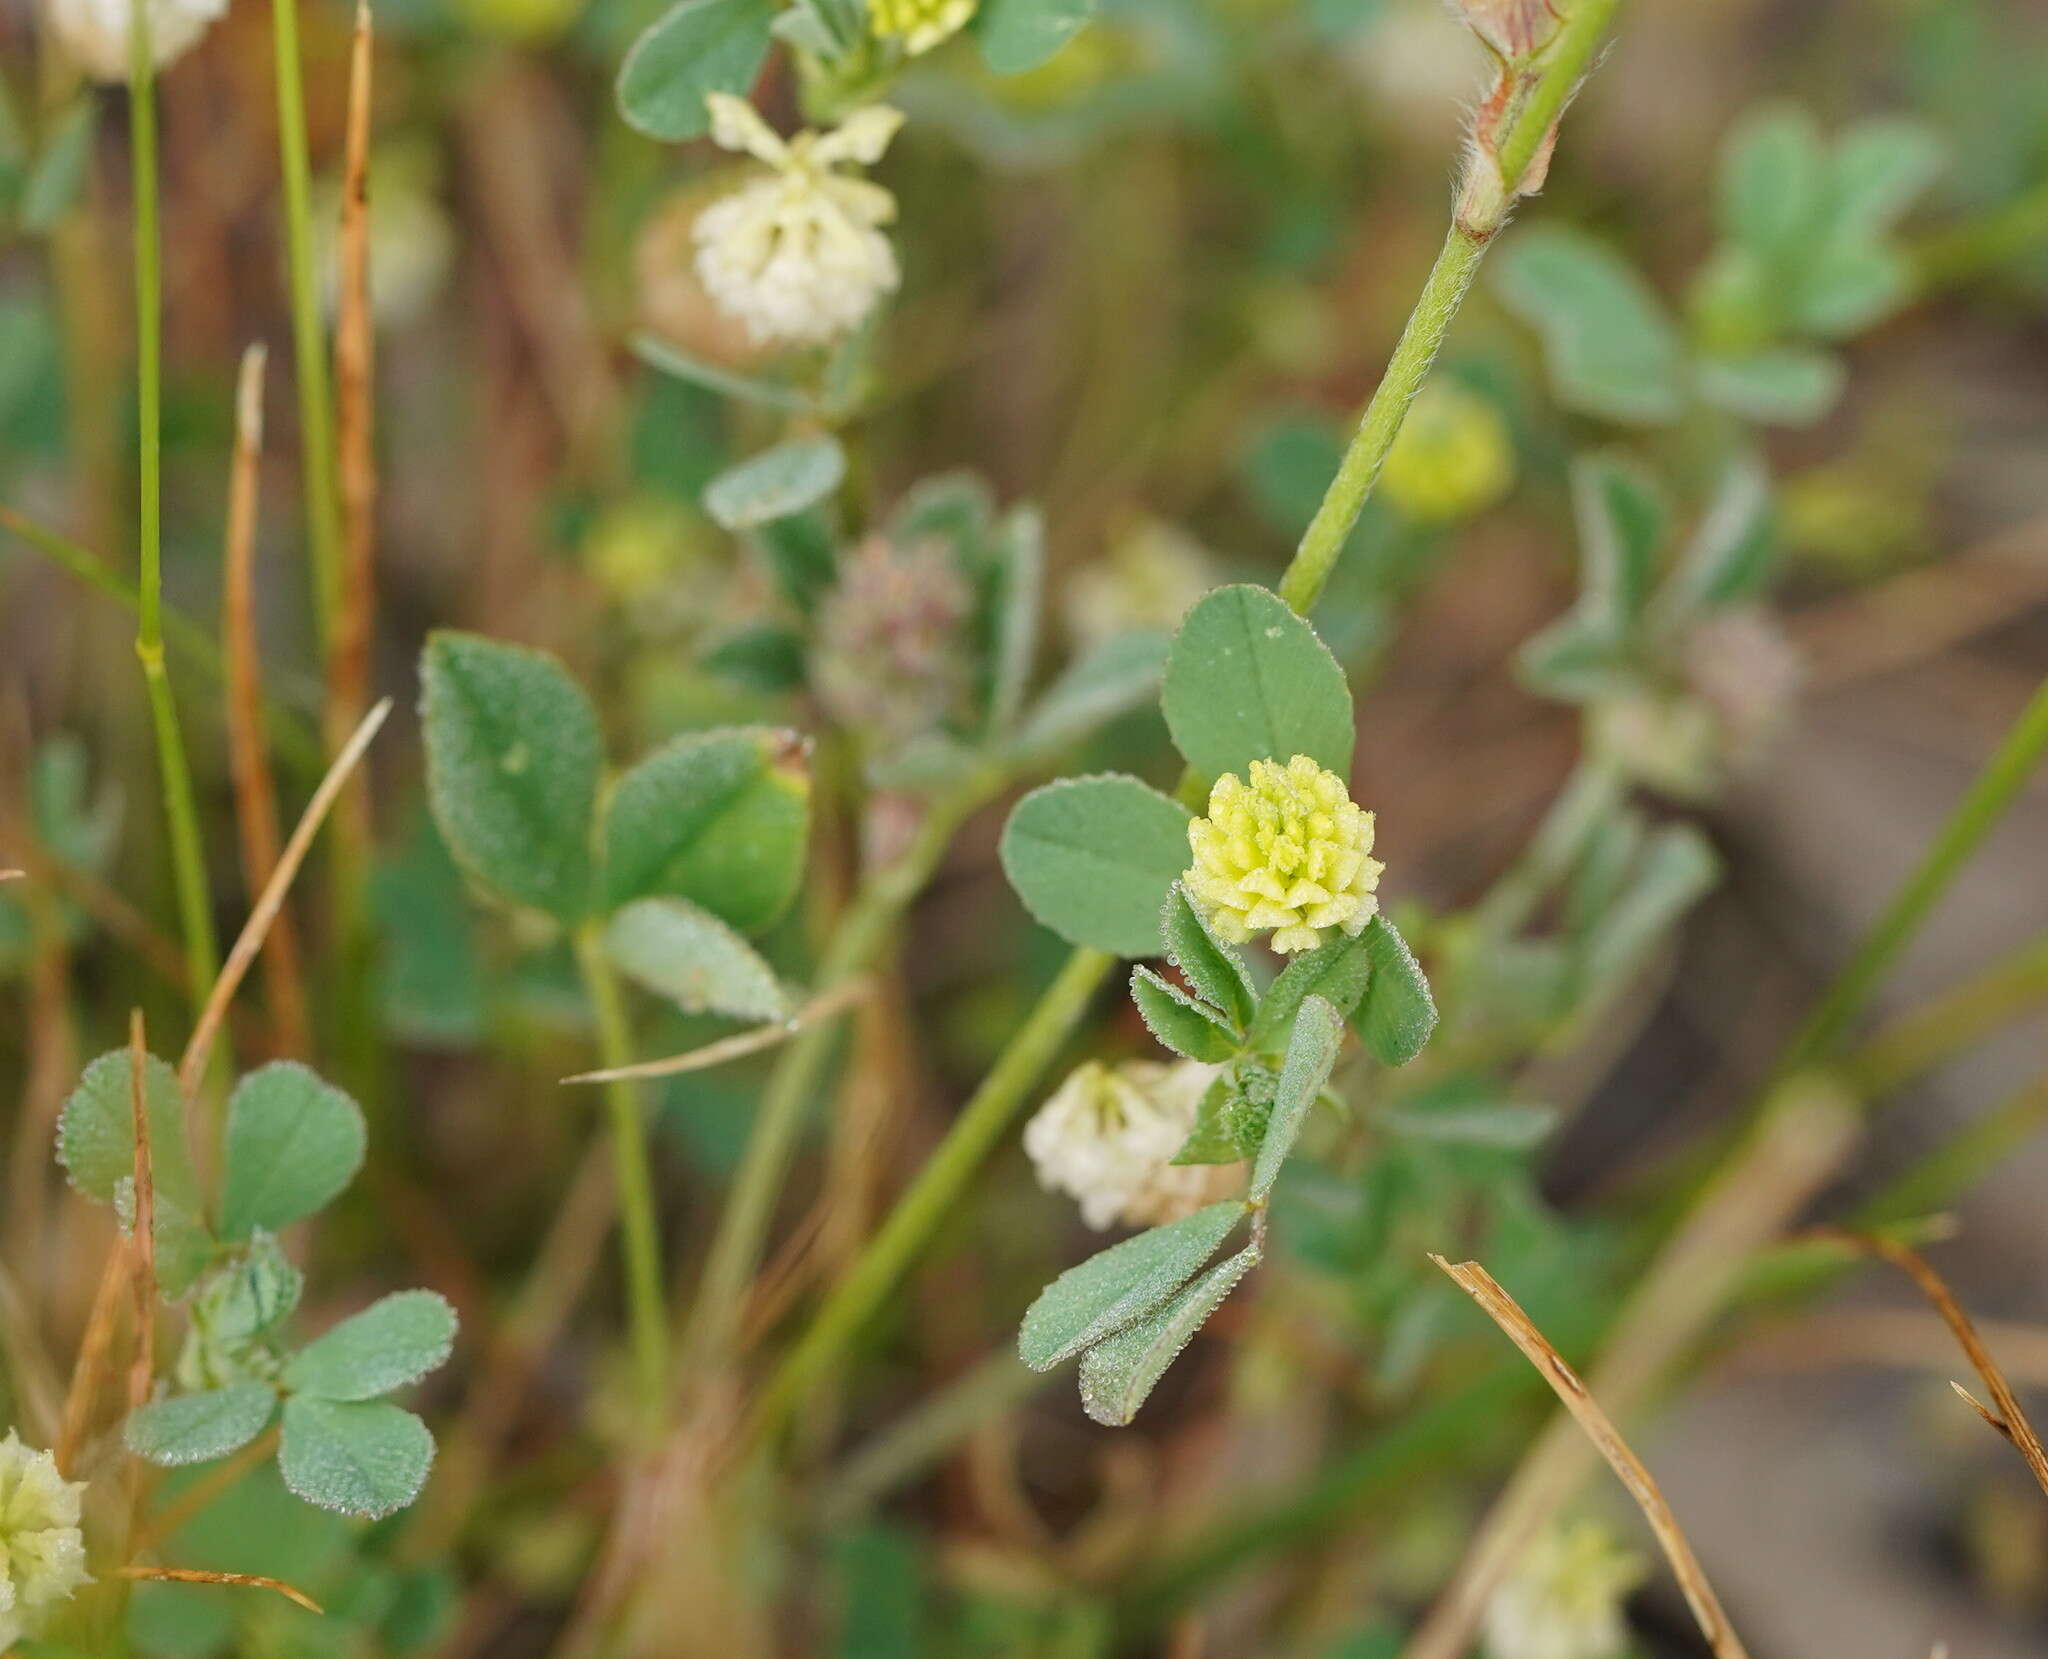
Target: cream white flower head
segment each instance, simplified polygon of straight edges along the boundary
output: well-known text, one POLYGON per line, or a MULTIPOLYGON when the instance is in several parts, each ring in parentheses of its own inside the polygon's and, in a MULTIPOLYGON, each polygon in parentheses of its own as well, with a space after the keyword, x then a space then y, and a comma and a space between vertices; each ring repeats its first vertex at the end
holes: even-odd
POLYGON ((0 1653, 37 1629, 50 1607, 69 1598, 88 1578, 80 1519, 84 1483, 65 1481, 49 1451, 32 1451, 11 1428, 0 1446, 0 1653))
POLYGON ((1646 1566, 1641 1557, 1623 1547, 1604 1524, 1591 1518, 1548 1529, 1527 1549, 1511 1574, 1491 1596, 1484 1617, 1486 1659, 1618 1659, 1628 1646, 1622 1601, 1645 1577, 1646 1566))
MULTIPOLYGON (((51 29, 75 63, 89 76, 103 82, 126 81, 130 68, 130 26, 133 8, 129 0, 48 0, 46 13, 51 29)), ((195 45, 212 23, 226 12, 226 0, 148 0, 147 18, 153 62, 159 71, 195 45)))
POLYGON ((1075 1069, 1027 1124, 1022 1140, 1043 1188, 1067 1193, 1079 1201, 1084 1222, 1098 1231, 1117 1224, 1154 1225, 1179 1218, 1217 1197, 1238 1179, 1241 1166, 1173 1166, 1172 1161, 1194 1128, 1200 1104, 1221 1068, 1188 1061, 1168 1065, 1145 1061, 1128 1061, 1114 1067, 1091 1061, 1075 1069))
POLYGON ((847 171, 878 162, 904 120, 901 112, 882 104, 859 109, 831 132, 803 131, 785 142, 746 101, 728 94, 708 94, 712 139, 722 147, 752 156, 773 170, 716 201, 699 215, 694 230, 698 274, 719 306, 743 323, 756 342, 823 343, 855 327, 901 279, 894 251, 880 227, 893 221, 897 203, 887 190, 847 171))

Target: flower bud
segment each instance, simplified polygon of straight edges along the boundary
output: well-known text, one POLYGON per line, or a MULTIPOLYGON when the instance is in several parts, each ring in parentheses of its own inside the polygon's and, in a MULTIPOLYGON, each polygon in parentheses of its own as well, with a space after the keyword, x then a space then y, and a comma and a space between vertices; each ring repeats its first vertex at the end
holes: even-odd
POLYGON ((872 740, 895 743, 942 726, 964 710, 972 676, 964 644, 974 595, 945 544, 931 540, 900 548, 879 534, 868 538, 844 560, 839 583, 821 605, 811 681, 821 702, 838 723, 872 740))
MULTIPOLYGON (((132 6, 128 0, 48 0, 47 16, 52 31, 86 75, 103 82, 125 81, 129 77, 132 6)), ((226 0, 148 0, 147 23, 153 64, 160 71, 196 44, 212 23, 226 12, 226 0)))

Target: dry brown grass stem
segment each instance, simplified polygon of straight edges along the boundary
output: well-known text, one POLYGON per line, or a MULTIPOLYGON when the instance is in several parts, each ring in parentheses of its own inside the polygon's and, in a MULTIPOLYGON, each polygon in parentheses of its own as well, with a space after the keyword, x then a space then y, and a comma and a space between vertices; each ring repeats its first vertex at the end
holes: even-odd
POLYGON ((111 1361, 118 1313, 132 1282, 126 1240, 120 1240, 109 1253, 88 1318, 70 1380, 54 1454, 59 1471, 72 1478, 80 1452, 91 1429, 94 1410, 111 1361))
POLYGON ((308 1595, 284 1581, 266 1576, 208 1570, 139 1565, 128 1565, 117 1569, 117 1576, 131 1580, 193 1584, 207 1584, 265 1589, 283 1596, 308 1611, 321 1615, 323 1608, 308 1595))
POLYGON ((1576 1373, 1502 1286, 1477 1262, 1454 1264, 1435 1254, 1430 1258, 1478 1303, 1540 1373, 1637 1503, 1667 1558, 1704 1637, 1718 1659, 1747 1659, 1747 1655, 1684 1532, 1651 1474, 1576 1373))
POLYGON ((1872 1234, 1843 1232, 1839 1234, 1858 1250, 1894 1266, 1911 1278, 1946 1324, 1990 1394, 1993 1408, 1988 1409, 1959 1385, 1953 1385, 1960 1396, 2015 1446, 2044 1492, 2048 1494, 2048 1454, 2003 1371, 1989 1351, 1976 1328, 1937 1270, 1910 1246, 1872 1234))
POLYGON ((776 1046, 812 1023, 834 1015, 869 993, 869 981, 860 977, 820 994, 788 1020, 766 1024, 689 1051, 628 1066, 580 1073, 563 1079, 564 1084, 581 1085, 665 1077, 708 1068, 776 1046))
MULTIPOLYGON (((276 788, 264 727, 262 671, 255 614, 254 558, 263 435, 263 392, 267 351, 259 342, 246 348, 239 369, 225 552, 222 619, 226 678, 225 718, 229 769, 233 788, 241 865, 248 892, 259 893, 277 865, 280 835, 276 788)), ((296 930, 288 912, 278 914, 264 959, 265 993, 274 1040, 282 1052, 302 1058, 309 1050, 307 1005, 296 930)))
MULTIPOLYGON (((1857 1105, 1837 1084, 1819 1077, 1796 1076, 1783 1085, 1755 1128, 1677 1227, 1619 1313, 1591 1375, 1590 1388, 1614 1417, 1626 1422, 1645 1406, 1722 1308, 1756 1252, 1777 1237, 1840 1163, 1856 1131, 1857 1105)), ((1489 1598, 1540 1532, 1565 1506, 1598 1465, 1595 1452, 1569 1413, 1559 1413, 1539 1436, 1473 1536, 1456 1574, 1407 1647, 1405 1659, 1455 1659, 1466 1651, 1489 1598)))
POLYGON ((388 697, 369 712, 334 760, 315 791, 218 976, 180 1062, 178 1079, 189 1098, 203 1074, 215 1039, 235 993, 265 941, 313 839, 340 790, 392 709, 388 697))

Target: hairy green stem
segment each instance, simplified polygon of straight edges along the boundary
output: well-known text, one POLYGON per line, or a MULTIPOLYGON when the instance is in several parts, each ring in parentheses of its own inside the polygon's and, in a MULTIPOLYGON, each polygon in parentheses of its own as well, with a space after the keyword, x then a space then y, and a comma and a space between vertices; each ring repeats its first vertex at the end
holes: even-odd
MULTIPOLYGON (((1415 395, 1427 374, 1488 243, 1505 220, 1509 203, 1604 35, 1620 0, 1578 0, 1568 19, 1522 74, 1526 78, 1515 112, 1498 139, 1499 199, 1478 210, 1465 197, 1387 368, 1331 484, 1276 590, 1302 616, 1314 610, 1415 395)), ((782 1422, 899 1282, 1028 1098, 1033 1087, 1085 1013, 1092 993, 1115 965, 1115 958, 1078 948, 998 1059, 974 1097, 885 1224, 831 1293, 766 1390, 759 1420, 765 1429, 782 1422)))
POLYGON ((330 644, 341 604, 341 524, 332 402, 312 226, 310 169, 297 0, 272 0, 280 164, 283 190, 289 294, 300 424, 300 441, 315 617, 323 647, 330 644))
POLYGON ((129 31, 137 368, 139 570, 136 650, 147 688, 165 808, 175 891, 192 997, 202 1006, 211 989, 219 959, 193 785, 165 663, 162 591, 161 476, 161 397, 162 311, 159 178, 154 63, 146 6, 133 6, 129 31))
MULTIPOLYGON (((700 1288, 683 1338, 684 1370, 693 1376, 710 1371, 735 1352, 746 1291, 759 1265, 776 1202, 808 1107, 815 1095, 831 1055, 837 1019, 813 1022, 784 1047, 762 1096, 747 1147, 710 1250, 700 1288)), ((838 922, 818 965, 817 986, 822 993, 843 984, 868 969, 942 858, 956 828, 996 785, 994 776, 982 773, 928 812, 913 841, 897 860, 868 877, 838 922)))
MULTIPOLYGON (((662 1260, 647 1146, 647 1131, 635 1082, 614 1078, 604 1086, 614 1156, 616 1196, 621 1222, 624 1277, 637 1397, 644 1431, 651 1434, 658 1428, 666 1393, 666 1334, 662 1260)), ((633 1058, 630 1035, 617 981, 595 924, 588 924, 576 932, 575 954, 596 1024, 600 1059, 607 1069, 629 1065, 633 1058)))
POLYGON ((1971 784, 1964 797, 1788 1047, 1775 1072, 1779 1078, 1831 1055, 1863 1010, 1876 987, 1914 937, 1948 887, 2022 789, 2048 747, 2048 680, 2044 680, 1971 784))
POLYGON ((1043 1071, 1052 1063, 1118 959, 1084 947, 1073 952, 963 1109, 940 1144, 847 1273, 833 1287, 802 1336, 774 1374, 757 1407, 756 1428, 771 1435, 887 1299, 951 1208, 956 1197, 999 1143, 1043 1071))

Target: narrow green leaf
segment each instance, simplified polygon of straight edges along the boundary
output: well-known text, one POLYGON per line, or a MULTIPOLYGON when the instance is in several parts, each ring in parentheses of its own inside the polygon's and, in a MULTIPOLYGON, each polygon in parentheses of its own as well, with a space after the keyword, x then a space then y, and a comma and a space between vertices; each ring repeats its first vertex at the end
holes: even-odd
POLYGON ((1032 916, 1067 941, 1129 957, 1149 956, 1159 950, 1159 916, 1167 895, 1189 861, 1186 811, 1170 798, 1127 776, 1108 775, 1059 781, 1026 794, 1012 812, 1001 837, 1000 856, 1007 878, 1032 916))
POLYGON ((782 917, 801 885, 806 855, 811 791, 808 744, 796 732, 765 728, 736 728, 686 735, 656 751, 621 778, 604 812, 605 908, 615 908, 640 897, 684 898, 744 933, 758 933, 782 917))
POLYGON ((1260 1249, 1254 1244, 1211 1268, 1158 1312, 1096 1345, 1083 1357, 1079 1378, 1081 1399, 1089 1418, 1112 1428, 1129 1424, 1154 1387, 1207 1320, 1261 1259, 1260 1249))
POLYGON ((1770 473, 1759 454, 1741 448, 1727 458, 1705 512, 1678 559, 1671 578, 1659 601, 1669 614, 1682 618, 1700 609, 1725 607, 1753 597, 1761 590, 1771 571, 1774 546, 1770 473))
POLYGON ((1213 1064, 1232 1058, 1240 1046, 1224 1014, 1205 1003, 1190 997, 1149 969, 1141 966, 1133 970, 1131 985, 1132 997, 1148 1030, 1166 1048, 1186 1058, 1213 1064))
POLYGON ((18 213, 21 227, 32 234, 44 234, 54 229, 80 199, 90 162, 96 119, 96 102, 90 95, 82 95, 56 120, 23 184, 18 213))
POLYGON ((1110 636, 1068 665, 1025 716, 1008 749, 1019 762, 1049 758, 1113 718, 1141 704, 1156 693, 1163 675, 1169 639, 1162 631, 1142 630, 1110 636))
POLYGON ((1028 72, 1052 58, 1093 17, 1096 0, 984 0, 976 21, 983 59, 994 73, 1005 76, 1028 72))
POLYGON ((1231 946, 1218 938, 1177 881, 1165 906, 1162 931, 1167 957, 1201 996, 1218 1008, 1242 1031, 1249 1025, 1257 1009, 1257 992, 1243 960, 1231 946))
POLYGON ((1363 934, 1373 966, 1366 996, 1350 1017, 1367 1050, 1384 1065, 1403 1066, 1419 1054, 1434 1031, 1438 1016, 1433 994, 1418 962, 1392 922, 1382 915, 1376 917, 1363 934))
POLYGON ((1635 972, 1655 945, 1712 886, 1718 877, 1721 864, 1708 839, 1689 824, 1671 824, 1653 833, 1627 892, 1613 904, 1583 946, 1582 980, 1587 998, 1596 998, 1635 972))
POLYGON ((809 411, 813 402, 803 390, 784 382, 743 374, 698 358, 658 336, 644 333, 635 336, 632 343, 633 353, 652 368, 729 397, 785 411, 809 411))
POLYGON ((1250 1047, 1267 1053, 1287 1046, 1295 1019, 1304 1001, 1313 994, 1331 1005, 1341 1016, 1348 1015, 1365 993, 1372 966, 1366 933, 1351 937, 1341 933, 1313 951, 1296 956, 1271 985, 1260 1003, 1250 1034, 1250 1047))
POLYGON ((1311 627, 1270 590, 1244 583, 1211 591, 1191 609, 1172 641, 1161 701, 1173 740, 1195 771, 1212 777, 1231 772, 1243 775, 1254 759, 1284 762, 1301 753, 1341 776, 1349 775, 1354 739, 1352 700, 1343 672, 1311 627))
POLYGON ((323 1508, 374 1519, 389 1515, 411 1503, 423 1487, 434 1457, 434 1441, 425 1423, 411 1413, 384 1401, 342 1402, 301 1394, 285 1400, 278 1466, 288 1488, 302 1499, 323 1508))
POLYGON ((206 1391, 175 1396, 141 1406, 126 1419, 122 1438, 130 1451, 156 1465, 168 1467, 213 1460, 230 1454, 254 1440, 269 1423, 278 1403, 276 1390, 265 1382, 248 1382, 206 1391))
POLYGON ((1018 508, 1006 518, 995 539, 996 567, 994 578, 988 729, 998 733, 1007 732, 1014 725, 1030 676, 1037 644, 1044 578, 1044 520, 1036 508, 1018 508))
POLYGON ((1888 229, 1941 172, 1947 160, 1947 149, 1938 133, 1920 121, 1902 117, 1881 117, 1856 124, 1839 139, 1834 160, 1833 227, 1836 234, 1874 235, 1888 229))
POLYGON ((1048 1370, 1155 1310, 1206 1264, 1247 1211, 1244 1203, 1233 1199, 1203 1208, 1177 1221, 1134 1236, 1066 1271, 1043 1290, 1026 1314, 1018 1337, 1020 1356, 1033 1370, 1048 1370))
POLYGON ((1846 383, 1846 370, 1839 357, 1819 349, 1790 346, 1767 349, 1735 357, 1707 357, 1696 366, 1700 396, 1722 409, 1758 423, 1796 427, 1813 425, 1835 406, 1846 383))
POLYGON ((758 549, 776 583, 792 606, 808 617, 839 579, 835 538, 822 508, 814 508, 763 524, 754 531, 749 544, 758 549))
POLYGON ((1576 527, 1582 559, 1581 604, 1585 613, 1616 631, 1625 631, 1643 612, 1667 526, 1667 510, 1655 486, 1641 470, 1618 457, 1604 454, 1580 457, 1571 468, 1576 527))
POLYGON ((296 1061, 267 1064, 241 1079, 228 1102, 225 1147, 225 1172, 221 1217, 222 1234, 229 1239, 243 1239, 259 1228, 274 1231, 315 1213, 345 1189, 362 1165, 367 1137, 362 1112, 351 1098, 296 1061))
POLYGON ((699 136, 710 127, 705 95, 716 91, 744 97, 758 76, 769 50, 775 7, 772 0, 682 0, 649 26, 626 53, 616 84, 617 105, 628 124, 651 137, 670 143, 699 136))
POLYGON ((1815 226, 1824 207, 1829 184, 1827 161, 1817 126, 1808 111, 1775 104, 1749 113, 1734 129, 1722 148, 1720 175, 1719 210, 1724 234, 1769 262, 1778 263, 1796 255, 1799 243, 1815 226))
POLYGON ((573 922, 584 914, 590 897, 590 843, 601 757, 599 725, 588 699, 556 657, 468 634, 441 631, 430 638, 423 659, 423 719, 430 801, 445 843, 470 878, 498 897, 573 922))
POLYGON ((690 1013, 713 1012, 740 1019, 762 1022, 784 1018, 791 1010, 789 998, 769 965, 731 927, 685 900, 657 898, 636 901, 617 912, 606 928, 604 943, 608 956, 626 975, 690 1013))
POLYGON ((700 659, 705 671, 749 691, 771 696, 788 695, 801 689, 807 680, 807 644, 801 631, 778 623, 757 623, 730 632, 705 649, 700 659))
POLYGON ((828 497, 844 479, 847 459, 838 441, 827 434, 791 440, 761 453, 719 474, 704 489, 703 504, 714 520, 728 530, 750 529, 801 512, 828 497))
POLYGON ((1332 1071, 1342 1043, 1343 1017, 1325 999, 1312 995, 1303 1000, 1294 1023, 1266 1133, 1254 1164, 1247 1200, 1258 1204, 1267 1198, 1300 1133, 1309 1112, 1332 1071))
POLYGON ((1604 245, 1581 233, 1557 227, 1538 227, 1510 237, 1495 259, 1496 287, 1504 304, 1539 333, 1554 394, 1567 408, 1625 423, 1651 425, 1670 423, 1682 412, 1684 360, 1679 336, 1650 287, 1633 267, 1604 245))
POLYGON ((1201 1101, 1194 1126, 1171 1162, 1177 1167, 1237 1163, 1253 1155, 1263 1137, 1265 1122, 1270 1110, 1270 1098, 1260 1107, 1247 1101, 1238 1072, 1233 1067, 1215 1079, 1201 1101))
POLYGON ((285 1386, 294 1393, 341 1401, 371 1400, 415 1381, 444 1364, 452 1351, 457 1325, 455 1311, 445 1298, 427 1289, 392 1293, 337 1325, 291 1357, 282 1375, 285 1386))

